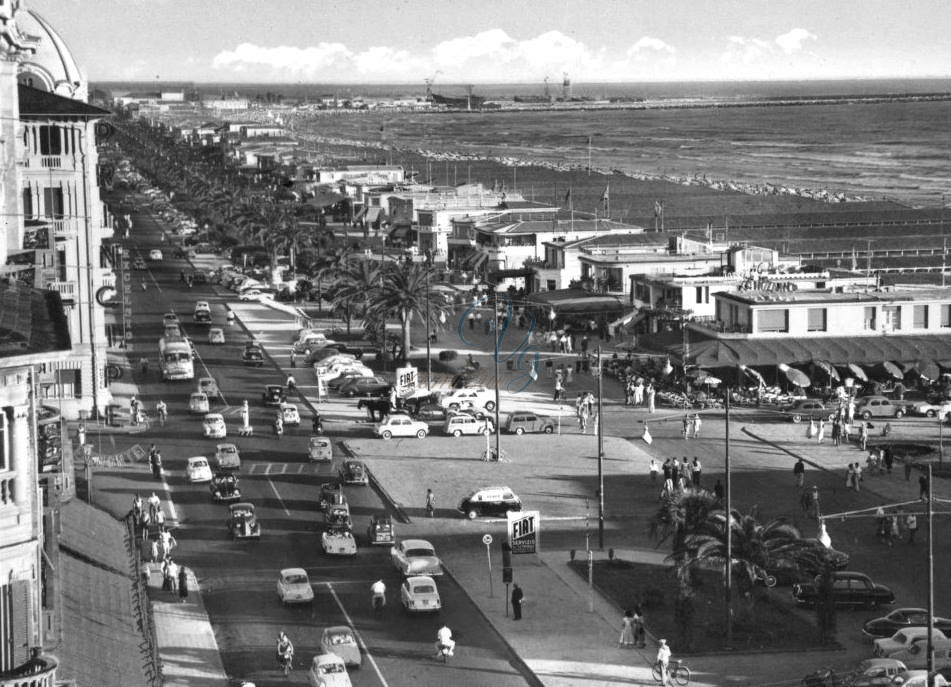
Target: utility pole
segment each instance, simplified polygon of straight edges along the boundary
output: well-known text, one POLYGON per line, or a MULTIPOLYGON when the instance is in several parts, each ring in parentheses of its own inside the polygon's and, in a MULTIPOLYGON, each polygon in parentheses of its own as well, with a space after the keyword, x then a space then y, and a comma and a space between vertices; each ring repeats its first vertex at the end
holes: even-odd
POLYGON ((432 375, 431 362, 431 337, 432 323, 430 309, 430 282, 431 274, 429 266, 427 264, 426 287, 426 329, 425 333, 426 339, 427 385, 427 389, 431 391, 431 379, 432 375))
POLYGON ((603 446, 603 416, 602 411, 603 405, 602 368, 601 348, 600 344, 597 349, 597 366, 598 370, 597 385, 598 394, 597 399, 598 416, 596 426, 597 438, 598 464, 598 525, 599 549, 604 550, 604 490, 603 459, 604 455, 603 446))
POLYGON ((730 386, 726 386, 725 411, 725 478, 724 482, 726 538, 725 587, 726 622, 727 640, 728 646, 732 644, 733 631, 732 622, 732 528, 731 516, 730 441, 730 398, 731 390, 730 386))
POLYGON ((928 550, 928 574, 927 578, 928 590, 928 612, 926 665, 928 674, 927 683, 929 687, 934 687, 934 660, 935 656, 934 647, 934 574, 933 529, 933 482, 932 465, 928 462, 927 475, 928 483, 927 506, 928 550))
POLYGON ((494 334, 494 349, 493 353, 494 369, 495 413, 494 417, 495 425, 495 459, 501 462, 500 435, 500 414, 499 367, 499 344, 498 299, 498 294, 493 294, 494 334))

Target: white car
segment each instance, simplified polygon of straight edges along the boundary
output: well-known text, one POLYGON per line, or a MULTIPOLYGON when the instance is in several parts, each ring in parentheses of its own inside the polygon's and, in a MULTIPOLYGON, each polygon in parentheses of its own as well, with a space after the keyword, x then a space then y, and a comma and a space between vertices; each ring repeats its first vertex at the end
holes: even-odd
POLYGON ((274 294, 271 290, 264 288, 259 288, 255 287, 242 291, 239 296, 240 301, 255 301, 269 297, 274 294))
POLYGON ((355 358, 352 354, 342 353, 338 353, 325 358, 318 363, 314 365, 315 374, 322 377, 327 374, 331 367, 341 363, 355 365, 355 358))
POLYGON ((216 380, 212 377, 199 377, 197 385, 197 391, 204 393, 210 398, 221 399, 221 393, 216 380))
POLYGON ((210 312, 210 304, 206 301, 200 300, 196 302, 194 308, 194 313, 203 312, 210 312))
POLYGON ((216 445, 216 464, 219 469, 226 470, 239 470, 241 464, 239 448, 235 444, 229 443, 220 443, 216 445))
POLYGON ((203 423, 203 431, 206 438, 222 439, 227 437, 226 425, 222 415, 218 413, 209 413, 204 416, 203 423))
POLYGON ((330 555, 345 556, 355 556, 357 553, 357 545, 354 535, 348 530, 341 528, 331 528, 324 531, 321 535, 321 545, 323 552, 330 555))
POLYGON ((285 426, 290 425, 295 426, 299 426, 301 422, 300 414, 296 405, 291 403, 282 403, 279 408, 285 426))
POLYGON ((419 539, 407 539, 400 542, 391 548, 391 560, 398 571, 405 576, 422 575, 439 576, 443 574, 441 560, 436 556, 434 548, 428 541, 419 539))
POLYGON ((207 460, 204 456, 196 456, 187 459, 186 476, 190 483, 210 482, 212 479, 212 473, 211 468, 207 460))
POLYGON ((463 388, 454 390, 440 399, 439 404, 442 408, 455 411, 464 408, 470 407, 476 409, 484 408, 488 411, 493 411, 495 408, 495 391, 484 388, 463 388))
POLYGON ((406 579, 401 586, 400 591, 401 602, 405 610, 409 612, 435 612, 441 610, 441 601, 436 584, 433 578, 429 576, 411 576, 406 579))
MULTIPOLYGON (((927 637, 927 626, 913 626, 899 630, 889 638, 878 638, 873 641, 873 652, 876 657, 889 657, 908 648, 917 640, 927 637)), ((933 641, 947 641, 945 634, 937 629, 933 629, 933 641)))
MULTIPOLYGON (((928 687, 928 670, 907 670, 895 678, 890 684, 901 685, 901 687, 928 687)), ((949 682, 940 674, 936 674, 933 681, 934 687, 948 687, 949 682)))
POLYGON ((200 414, 204 415, 210 412, 210 404, 208 395, 202 392, 195 392, 190 395, 188 407, 191 414, 200 414))
POLYGON ((163 314, 163 325, 167 327, 167 326, 172 325, 180 326, 180 321, 177 315, 173 312, 170 312, 163 314))
POLYGON ((226 343, 225 335, 223 329, 218 327, 209 329, 207 340, 209 344, 218 345, 222 345, 226 343))
POLYGON ((359 362, 351 361, 345 362, 338 362, 332 365, 328 366, 326 372, 320 373, 319 377, 322 381, 327 382, 340 376, 346 374, 357 375, 365 377, 373 377, 373 370, 359 362))
POLYGON ((427 423, 415 420, 407 415, 399 414, 393 414, 386 417, 374 426, 374 434, 386 440, 396 437, 410 437, 414 436, 420 439, 425 438, 429 432, 429 427, 427 423))
POLYGON ((343 659, 335 654, 322 654, 314 657, 308 673, 308 682, 311 687, 353 687, 343 659))
POLYGON ((347 666, 362 667, 362 655, 353 629, 348 626, 333 626, 325 629, 321 634, 320 647, 322 653, 333 654, 341 658, 347 666))
POLYGON ((311 603, 314 599, 314 594, 306 571, 300 568, 281 569, 277 584, 277 592, 282 604, 301 603, 311 603))
POLYGON ((946 417, 951 408, 951 401, 945 401, 938 403, 922 402, 916 403, 910 407, 912 413, 916 415, 942 419, 946 417))
POLYGON ((149 259, 153 261, 161 261, 164 259, 163 252, 158 249, 152 249, 149 253, 149 259))
POLYGON ((495 430, 493 424, 488 418, 478 418, 467 413, 462 413, 458 414, 450 414, 445 421, 443 426, 443 430, 445 434, 455 437, 478 434, 489 435, 495 430))

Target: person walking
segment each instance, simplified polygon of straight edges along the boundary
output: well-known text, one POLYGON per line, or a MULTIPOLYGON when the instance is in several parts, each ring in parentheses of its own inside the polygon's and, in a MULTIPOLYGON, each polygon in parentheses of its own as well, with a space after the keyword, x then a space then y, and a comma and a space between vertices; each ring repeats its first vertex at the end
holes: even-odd
POLYGON ((290 352, 289 358, 290 360, 290 367, 295 369, 296 365, 296 351, 292 348, 290 352))
POLYGON ((862 468, 859 462, 855 462, 853 466, 853 488, 856 492, 860 492, 860 484, 862 480, 862 468))
POLYGON ((185 603, 188 597, 188 578, 186 566, 180 566, 178 573, 178 588, 180 603, 185 603))
POLYGON ((882 448, 881 452, 882 460, 887 476, 891 475, 893 464, 893 455, 890 446, 887 445, 882 448))
POLYGON ((919 499, 922 501, 927 501, 929 493, 929 481, 926 475, 923 474, 919 476, 919 499))
POLYGON ((821 444, 823 441, 825 433, 825 418, 820 418, 818 422, 817 437, 817 443, 821 444))
POLYGON ((672 478, 672 474, 671 459, 668 457, 663 464, 662 467, 663 476, 665 481, 672 478))
POLYGON ((674 492, 674 486, 675 484, 672 478, 669 477, 664 480, 663 488, 659 496, 659 500, 667 499, 672 497, 674 492))
POLYGON ((656 460, 651 457, 649 465, 649 473, 652 484, 655 484, 657 479, 659 469, 656 460))
POLYGON ((653 384, 649 384, 646 389, 645 394, 649 413, 655 413, 655 401, 656 391, 654 388, 653 384))
POLYGON ((674 458, 671 463, 671 480, 675 483, 679 480, 680 474, 680 464, 678 460, 674 458))
POLYGON ((805 465, 803 460, 800 456, 794 465, 793 472, 797 488, 802 489, 804 485, 804 481, 805 465))
POLYGON ((519 585, 515 582, 511 595, 511 603, 513 611, 513 619, 517 621, 522 619, 522 604, 525 598, 523 591, 519 585))
POLYGON ((876 510, 875 514, 876 524, 876 534, 884 544, 886 537, 886 532, 888 524, 886 515, 883 506, 880 505, 876 510))
POLYGON ((846 477, 845 484, 846 489, 852 489, 855 476, 854 468, 852 463, 849 463, 847 467, 846 477))
POLYGON ((645 631, 644 618, 642 610, 640 606, 636 605, 634 609, 633 621, 634 637, 635 645, 643 648, 646 646, 645 639, 646 632, 645 631))
POLYGON ((831 436, 832 442, 835 447, 839 447, 840 445, 842 430, 842 424, 839 416, 837 414, 832 423, 831 436))
POLYGON ((434 494, 431 489, 427 489, 426 499, 426 503, 425 507, 427 514, 430 518, 434 517, 434 513, 436 504, 436 499, 434 494))
POLYGON ((671 650, 667 644, 667 640, 663 638, 659 640, 659 645, 656 660, 661 676, 661 684, 665 686, 670 685, 669 672, 669 663, 671 656, 671 650))
POLYGON ((909 513, 906 517, 905 524, 908 531, 908 544, 915 545, 915 537, 918 526, 917 523, 917 516, 913 513, 909 513))
POLYGON ((633 610, 626 610, 622 619, 622 628, 618 643, 624 647, 633 646, 635 645, 633 628, 634 620, 633 610))
POLYGON ((158 512, 161 508, 161 500, 154 491, 153 491, 148 499, 149 511, 150 518, 154 520, 158 512))
POLYGON ((860 446, 862 451, 867 451, 868 431, 868 423, 864 420, 859 423, 859 438, 860 446))
POLYGON ((691 466, 691 478, 692 484, 695 489, 700 489, 701 485, 702 467, 700 462, 697 456, 694 456, 691 466))
POLYGON ((700 436, 700 433, 702 422, 700 414, 696 413, 693 419, 693 438, 697 440, 700 436))
POLYGON ((689 434, 692 428, 692 424, 688 415, 684 414, 682 421, 682 435, 685 440, 689 439, 689 434))

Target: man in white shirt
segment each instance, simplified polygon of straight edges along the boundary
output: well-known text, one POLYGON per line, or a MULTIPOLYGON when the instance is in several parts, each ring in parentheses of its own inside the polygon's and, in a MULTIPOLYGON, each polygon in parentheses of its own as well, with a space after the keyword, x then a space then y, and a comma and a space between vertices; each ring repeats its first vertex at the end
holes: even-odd
POLYGON ((378 603, 381 610, 386 604, 385 592, 386 594, 386 587, 382 580, 378 580, 371 585, 371 608, 377 608, 378 603))
POLYGON ((669 663, 672 653, 666 642, 666 639, 660 639, 656 660, 661 672, 661 681, 662 685, 669 685, 669 663))
POLYGON ((445 624, 437 631, 436 652, 436 656, 438 657, 444 646, 448 648, 448 655, 452 656, 454 652, 455 642, 452 638, 452 632, 445 624))

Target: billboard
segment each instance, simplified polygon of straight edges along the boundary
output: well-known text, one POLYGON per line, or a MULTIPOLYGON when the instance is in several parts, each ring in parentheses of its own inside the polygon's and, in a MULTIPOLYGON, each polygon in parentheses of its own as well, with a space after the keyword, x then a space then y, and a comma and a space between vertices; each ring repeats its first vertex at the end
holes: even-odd
POLYGON ((398 368, 396 371, 396 395, 401 398, 412 394, 416 389, 418 385, 418 371, 416 367, 412 366, 398 368))
POLYGON ((507 523, 508 541, 512 554, 534 554, 540 551, 539 529, 540 521, 539 511, 508 511, 507 516, 507 523))

